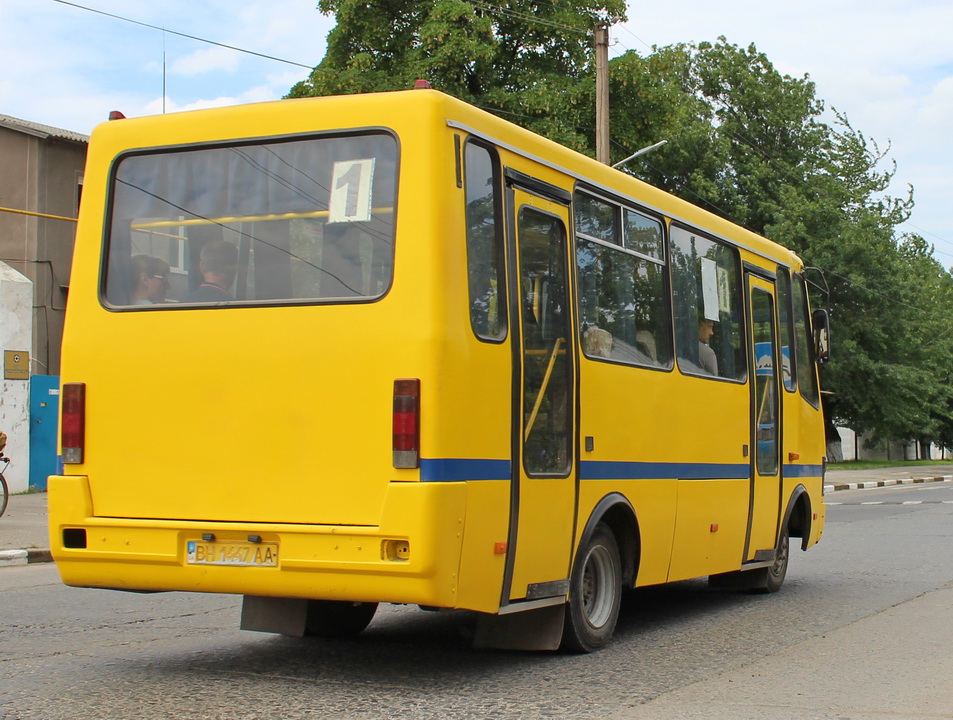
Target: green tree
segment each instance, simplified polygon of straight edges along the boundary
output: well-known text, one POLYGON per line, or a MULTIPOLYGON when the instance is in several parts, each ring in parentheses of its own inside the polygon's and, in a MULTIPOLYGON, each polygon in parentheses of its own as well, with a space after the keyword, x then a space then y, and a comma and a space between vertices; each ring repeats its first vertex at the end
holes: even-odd
POLYGON ((947 410, 949 370, 938 365, 936 349, 947 334, 927 320, 949 316, 948 274, 932 260, 931 249, 918 239, 897 237, 897 228, 907 219, 913 206, 912 189, 901 199, 887 195, 896 168, 881 169, 888 153, 851 126, 845 115, 835 112, 832 124, 823 120, 825 109, 809 79, 782 76, 756 47, 738 48, 722 38, 716 43, 664 47, 643 58, 631 52, 612 63, 614 138, 633 148, 667 138, 669 144, 627 167, 627 171, 798 251, 809 264, 823 268, 827 275, 835 337, 835 361, 825 368, 825 410, 832 437, 835 423, 886 438, 938 439, 947 410))
POLYGON ((612 23, 624 19, 625 0, 599 0, 532 2, 524 0, 428 0, 414 3, 407 0, 320 0, 318 7, 324 13, 335 13, 337 24, 329 35, 327 54, 309 77, 292 88, 289 97, 408 89, 419 79, 426 79, 442 91, 498 113, 573 148, 585 149, 588 145, 587 127, 592 127, 590 108, 594 82, 591 70, 593 28, 599 19, 612 23))

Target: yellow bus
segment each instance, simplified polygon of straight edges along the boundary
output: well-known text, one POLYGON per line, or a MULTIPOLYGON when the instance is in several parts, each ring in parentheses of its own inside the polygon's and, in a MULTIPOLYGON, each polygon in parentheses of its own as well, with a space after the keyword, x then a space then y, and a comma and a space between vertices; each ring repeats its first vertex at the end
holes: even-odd
POLYGON ((778 245, 626 175, 435 90, 418 90, 285 101, 103 123, 92 135, 71 280, 62 362, 61 450, 65 471, 48 482, 52 552, 67 585, 135 591, 192 591, 243 594, 242 628, 294 635, 349 635, 363 631, 380 602, 474 611, 477 647, 596 650, 612 638, 623 589, 708 576, 715 585, 775 591, 785 578, 792 536, 806 549, 818 541, 824 527, 824 439, 814 338, 827 324, 811 318, 802 260, 778 245))

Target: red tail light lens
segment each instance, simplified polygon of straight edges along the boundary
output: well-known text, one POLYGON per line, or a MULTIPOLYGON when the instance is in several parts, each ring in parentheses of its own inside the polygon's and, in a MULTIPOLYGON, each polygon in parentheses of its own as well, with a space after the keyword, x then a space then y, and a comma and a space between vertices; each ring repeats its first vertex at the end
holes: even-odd
POLYGON ((85 383, 67 383, 63 385, 61 433, 62 458, 64 463, 72 463, 76 464, 84 462, 85 438, 85 383))
POLYGON ((393 408, 393 464, 395 468, 417 468, 419 464, 419 438, 420 384, 419 379, 399 379, 394 381, 393 408))

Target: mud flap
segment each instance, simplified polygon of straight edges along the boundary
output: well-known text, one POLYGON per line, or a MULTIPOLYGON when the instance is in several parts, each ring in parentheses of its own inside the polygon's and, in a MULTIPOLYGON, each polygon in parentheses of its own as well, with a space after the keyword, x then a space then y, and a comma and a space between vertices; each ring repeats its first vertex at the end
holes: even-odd
POLYGON ((303 637, 305 633, 308 607, 308 600, 292 598, 277 598, 244 595, 243 601, 240 628, 244 630, 275 633, 293 637, 303 637))
POLYGON ((744 591, 764 589, 767 587, 768 575, 768 568, 760 568, 751 570, 731 572, 709 576, 708 581, 709 588, 714 590, 737 591, 744 591))
POLYGON ((558 649, 561 641, 565 614, 565 604, 551 606, 502 615, 481 614, 478 618, 472 647, 479 649, 520 650, 529 651, 552 651, 558 649))

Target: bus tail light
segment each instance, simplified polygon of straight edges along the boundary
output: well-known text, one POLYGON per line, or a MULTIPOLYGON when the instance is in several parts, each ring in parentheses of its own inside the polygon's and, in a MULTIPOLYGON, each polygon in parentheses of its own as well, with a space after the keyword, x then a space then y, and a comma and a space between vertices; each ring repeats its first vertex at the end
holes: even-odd
POLYGON ((419 439, 420 383, 419 379, 398 379, 394 381, 393 406, 393 464, 395 468, 417 468, 419 464, 419 439))
POLYGON ((67 383, 63 385, 61 440, 63 462, 76 464, 83 463, 84 459, 85 439, 85 383, 67 383))

